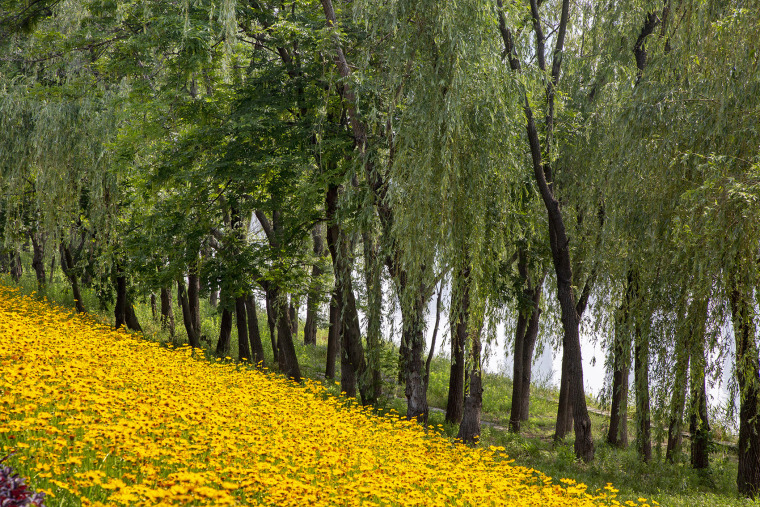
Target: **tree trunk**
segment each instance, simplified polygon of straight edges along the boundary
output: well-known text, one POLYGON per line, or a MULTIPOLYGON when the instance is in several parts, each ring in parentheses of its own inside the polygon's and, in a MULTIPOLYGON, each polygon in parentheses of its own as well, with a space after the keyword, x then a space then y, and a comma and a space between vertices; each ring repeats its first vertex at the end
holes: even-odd
POLYGON ((200 281, 197 270, 197 266, 191 266, 188 275, 188 286, 187 295, 190 313, 194 329, 200 341, 201 331, 200 306, 199 291, 200 293, 200 281))
POLYGON ((126 276, 123 271, 118 262, 116 264, 116 300, 114 309, 115 319, 115 329, 118 329, 126 324, 127 289, 126 276))
POLYGON ((172 299, 172 293, 171 288, 161 288, 160 292, 161 308, 161 315, 160 320, 162 329, 169 329, 170 337, 174 340, 175 332, 175 326, 172 299))
POLYGON ((336 300, 334 290, 330 299, 329 315, 329 324, 327 349, 326 368, 325 377, 331 379, 335 379, 335 371, 336 359, 340 351, 340 317, 338 308, 338 304, 336 300))
POLYGON ((518 309, 518 315, 515 333, 515 340, 513 358, 513 384, 509 428, 510 432, 516 433, 520 433, 521 413, 523 404, 521 399, 522 391, 523 372, 524 362, 522 361, 525 332, 527 328, 527 319, 525 313, 522 309, 518 309))
POLYGON ((469 269, 461 269, 456 272, 452 285, 452 293, 450 317, 451 327, 451 359, 447 407, 445 421, 456 425, 462 421, 464 406, 465 374, 465 356, 464 352, 467 341, 467 333, 470 311, 469 284, 469 269))
POLYGON ((710 428, 708 420, 706 387, 705 379, 704 343, 702 338, 701 343, 695 343, 692 357, 690 374, 692 387, 691 398, 690 431, 692 435, 691 454, 691 466, 696 469, 707 469, 709 465, 710 428))
POLYGON ((532 372, 532 359, 538 332, 538 321, 541 311, 539 305, 541 296, 544 277, 542 276, 534 288, 531 283, 527 267, 527 260, 523 252, 519 252, 518 269, 523 285, 521 301, 518 302, 518 317, 515 335, 515 341, 513 367, 513 379, 512 402, 510 417, 510 432, 520 432, 521 422, 529 420, 530 387, 532 372), (523 307, 530 301, 529 307, 523 307))
POLYGON ((405 359, 403 367, 405 386, 405 393, 407 400, 407 419, 414 419, 423 424, 427 423, 428 414, 427 391, 424 381, 424 373, 422 357, 425 345, 424 328, 424 288, 419 288, 415 297, 412 308, 403 309, 406 305, 402 304, 402 315, 403 323, 402 340, 406 345, 409 354, 405 359))
POLYGON ((150 296, 150 302, 152 318, 153 321, 158 321, 159 319, 158 315, 157 300, 155 293, 151 293, 150 296))
POLYGON ((466 443, 476 443, 479 438, 480 432, 480 428, 483 390, 482 386, 481 355, 481 337, 482 321, 477 329, 473 329, 470 333, 471 353, 471 369, 469 375, 469 387, 464 402, 464 408, 462 420, 458 432, 457 437, 466 443))
POLYGON ((238 335, 239 360, 241 361, 246 360, 251 361, 252 358, 249 346, 248 329, 246 319, 247 312, 246 309, 246 296, 242 295, 235 299, 235 309, 236 323, 238 335))
POLYGON ((44 238, 42 234, 38 233, 32 233, 30 236, 33 248, 33 253, 32 266, 36 274, 38 293, 43 294, 45 291, 47 282, 45 274, 44 257, 44 238))
POLYGON ((56 264, 56 258, 54 254, 51 259, 51 263, 50 268, 48 282, 51 286, 53 284, 56 264))
POLYGON ((187 295, 183 277, 181 277, 177 280, 178 298, 182 312, 183 322, 187 333, 189 345, 194 348, 201 348, 199 330, 194 329, 193 318, 190 310, 190 306, 187 295))
POLYGON ((573 414, 570 396, 569 369, 568 359, 563 351, 562 365, 558 405, 558 411, 555 426, 555 433, 553 439, 557 441, 561 440, 570 432, 573 427, 573 414))
POLYGON ((339 194, 339 186, 330 184, 325 196, 326 216, 328 221, 327 234, 327 245, 331 255, 335 280, 335 297, 341 322, 340 328, 341 342, 341 390, 349 397, 356 397, 356 384, 358 379, 363 404, 373 403, 374 399, 368 386, 369 382, 363 375, 366 365, 361 338, 361 332, 351 276, 352 269, 351 262, 351 253, 347 238, 336 220, 336 216, 339 194))
POLYGON ((649 378, 648 374, 649 364, 649 345, 638 325, 634 324, 635 338, 635 351, 634 355, 635 369, 636 423, 636 433, 637 451, 639 455, 644 462, 649 462, 651 458, 652 447, 651 442, 651 422, 650 411, 649 378))
POLYGON ((755 498, 760 490, 760 367, 755 333, 756 323, 754 317, 752 291, 740 277, 744 273, 731 273, 729 277, 729 298, 732 314, 733 329, 736 345, 736 371, 740 397, 740 425, 739 430, 737 487, 740 495, 755 498))
POLYGON ((291 295, 290 301, 289 312, 289 317, 291 324, 291 332, 293 336, 294 342, 298 337, 298 309, 299 303, 297 298, 295 295, 291 295))
MULTIPOLYGON (((231 343, 232 316, 232 312, 224 306, 222 312, 219 337, 216 348, 216 353, 217 357, 224 358, 228 357, 230 353, 231 343)), ((226 297, 222 299, 226 304, 226 297)))
POLYGON ((263 366, 265 363, 265 357, 259 327, 258 318, 256 312, 256 307, 253 295, 249 292, 245 302, 245 307, 247 315, 248 335, 250 341, 253 363, 258 366, 259 365, 263 366))
POLYGON ((311 285, 307 300, 307 310, 306 319, 304 327, 304 344, 311 345, 316 345, 317 325, 317 313, 320 296, 319 285, 319 280, 323 273, 320 263, 324 253, 324 242, 322 238, 322 225, 319 223, 312 228, 313 250, 315 258, 315 262, 312 268, 311 279, 311 285))
POLYGON ((16 284, 18 284, 23 274, 23 266, 21 260, 20 254, 14 251, 11 255, 11 268, 10 272, 13 279, 16 284))
MULTIPOLYGON (((607 438, 607 442, 611 445, 625 449, 628 445, 627 421, 628 413, 629 374, 630 362, 630 335, 624 327, 625 318, 619 315, 616 319, 615 323, 613 353, 613 371, 612 400, 610 424, 607 438)), ((624 311, 624 304, 620 311, 624 311)))
POLYGON ((522 406, 520 412, 521 421, 528 421, 530 410, 530 388, 532 380, 532 373, 533 357, 539 329, 539 321, 542 311, 539 305, 542 295, 545 275, 542 275, 533 289, 532 300, 533 305, 527 330, 524 339, 522 360, 523 364, 522 370, 521 395, 522 406))
POLYGON ((74 262, 69 248, 62 243, 61 243, 60 247, 61 263, 61 267, 70 282, 74 299, 76 311, 79 313, 85 313, 86 311, 83 305, 80 289, 76 273, 74 270, 74 262))
POLYGON ((271 290, 265 288, 265 304, 267 316, 267 322, 273 354, 273 361, 279 364, 280 362, 280 355, 276 332, 276 323, 277 321, 275 311, 275 306, 273 298, 273 294, 271 290))
POLYGON ((366 334, 367 352, 367 373, 368 377, 367 394, 374 402, 382 395, 381 355, 382 349, 382 334, 381 325, 383 301, 381 275, 382 266, 378 258, 378 245, 371 233, 364 231, 363 238, 365 269, 365 279, 367 290, 367 330, 366 334))
POLYGON ((676 354, 675 375, 671 400, 670 409, 668 431, 668 439, 666 453, 666 459, 673 464, 680 456, 682 440, 682 426, 684 406, 686 396, 687 384, 687 373, 689 370, 689 354, 687 340, 687 333, 681 332, 676 345, 676 354))
POLYGON ((125 315, 127 328, 133 331, 138 332, 142 332, 142 329, 140 325, 134 310, 134 306, 131 300, 130 301, 128 297, 125 309, 125 315))
POLYGON ((289 316, 287 297, 280 294, 278 289, 272 289, 272 294, 274 307, 273 309, 277 319, 278 350, 279 348, 278 362, 281 372, 297 382, 301 382, 301 375, 292 335, 291 331, 292 327, 289 316))

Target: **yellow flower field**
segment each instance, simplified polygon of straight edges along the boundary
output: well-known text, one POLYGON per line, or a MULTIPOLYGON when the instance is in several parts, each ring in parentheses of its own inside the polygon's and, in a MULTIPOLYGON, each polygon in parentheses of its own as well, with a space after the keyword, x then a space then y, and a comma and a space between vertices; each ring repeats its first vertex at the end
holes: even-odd
POLYGON ((554 482, 536 470, 513 466, 500 449, 473 449, 453 443, 412 423, 395 418, 374 416, 359 408, 346 408, 341 400, 328 394, 320 384, 307 381, 302 387, 280 377, 222 362, 212 363, 191 357, 190 348, 170 349, 58 310, 0 285, 0 456, 16 451, 9 461, 37 489, 48 493, 47 505, 223 505, 246 504, 295 505, 617 505, 614 487, 594 494, 570 480, 554 482))

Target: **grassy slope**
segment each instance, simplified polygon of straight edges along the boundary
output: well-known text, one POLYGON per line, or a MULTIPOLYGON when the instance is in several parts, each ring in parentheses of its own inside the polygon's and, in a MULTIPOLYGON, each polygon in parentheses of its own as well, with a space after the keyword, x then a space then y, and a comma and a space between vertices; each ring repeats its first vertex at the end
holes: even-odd
MULTIPOLYGON (((568 477, 587 484, 592 491, 610 483, 621 490, 621 496, 651 498, 666 506, 739 506, 760 504, 736 497, 736 459, 731 451, 716 446, 711 454, 711 469, 706 472, 696 472, 689 467, 687 454, 683 454, 681 462, 673 465, 664 462, 664 448, 655 447, 655 457, 650 464, 641 463, 633 448, 619 450, 606 445, 604 441, 608 420, 605 416, 591 414, 596 453, 594 462, 588 465, 575 461, 571 435, 558 445, 552 442, 557 393, 548 388, 535 385, 532 390, 531 419, 524 427, 523 435, 515 435, 498 428, 484 424, 482 430, 481 445, 504 446, 516 464, 535 468, 552 477, 568 477)), ((501 426, 507 426, 511 397, 511 380, 503 375, 487 374, 484 381, 483 420, 501 426)), ((326 350, 326 330, 319 330, 317 347, 303 346, 301 325, 296 345, 302 372, 305 376, 316 379, 323 378, 326 350)), ((432 362, 428 398, 431 407, 445 408, 448 382, 449 360, 437 356, 432 362)), ((147 337, 163 343, 172 339, 152 318, 149 302, 145 300, 136 304, 136 312, 147 337)), ((219 317, 207 301, 201 301, 202 329, 212 350, 218 336, 219 317)), ((406 411, 402 387, 386 381, 380 411, 394 410, 402 414, 406 411)), ((60 274, 48 290, 48 298, 67 307, 73 307, 73 299, 60 274)), ((444 413, 432 410, 429 424, 453 438, 457 430, 456 426, 444 425, 444 413)), ((395 352, 390 346, 383 357, 384 378, 395 379, 395 352)), ((259 311, 260 329, 269 366, 272 358, 270 340, 263 312, 259 311)), ((174 295, 176 331, 175 341, 185 343, 187 338, 174 295)), ((21 283, 25 292, 31 292, 37 287, 31 270, 27 269, 21 283)), ((87 309, 95 313, 98 309, 97 298, 86 290, 83 297, 87 309)), ((233 326, 231 357, 237 357, 236 330, 233 326)), ((101 311, 102 318, 113 320, 112 314, 101 311)), ((635 430, 629 422, 629 434, 635 430)), ((3 281, 10 284, 6 276, 3 281)), ((331 388, 337 393, 337 386, 331 388)))

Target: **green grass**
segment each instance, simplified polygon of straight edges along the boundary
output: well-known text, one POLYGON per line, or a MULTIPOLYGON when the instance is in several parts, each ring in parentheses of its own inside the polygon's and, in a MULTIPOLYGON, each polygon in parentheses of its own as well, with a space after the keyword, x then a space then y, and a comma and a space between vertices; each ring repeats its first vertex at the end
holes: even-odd
MULTIPOLYGON (((552 438, 557 407, 557 393, 548 385, 533 385, 531 391, 530 421, 524 423, 519 436, 484 423, 507 427, 511 404, 512 379, 500 374, 485 373, 484 382, 481 445, 504 446, 515 464, 537 469, 554 478, 567 477, 587 484, 592 491, 611 483, 621 491, 621 499, 649 498, 665 505, 690 507, 760 505, 760 503, 738 498, 736 488, 737 461, 734 452, 720 446, 713 446, 709 471, 695 471, 688 465, 688 440, 684 446, 684 453, 677 464, 669 464, 664 459, 664 447, 655 445, 651 463, 642 463, 632 446, 623 450, 606 445, 604 433, 609 422, 607 417, 592 413, 591 418, 596 451, 594 463, 584 464, 575 459, 571 435, 557 444, 552 438)), ((406 413, 403 387, 395 384, 397 349, 391 344, 386 344, 381 358, 384 381, 383 396, 377 407, 378 413, 406 413)), ((175 293, 173 297, 176 333, 173 340, 153 317, 148 297, 138 299, 135 309, 146 338, 165 343, 186 343, 187 339, 175 293)), ((303 345, 303 325, 301 321, 295 343, 302 375, 314 379, 323 379, 326 356, 326 329, 319 330, 316 347, 303 345)), ((450 362, 446 358, 437 357, 432 361, 428 394, 430 407, 446 408, 450 362)), ((208 355, 212 358, 218 337, 220 316, 207 300, 201 300, 201 321, 208 355)), ((73 300, 66 280, 58 273, 47 289, 46 296, 54 303, 73 309, 73 300)), ((444 423, 444 413, 430 411, 429 428, 452 438, 456 436, 458 427, 444 423)), ((258 309, 259 326, 268 366, 274 369, 270 339, 264 309, 258 309)), ((83 289, 83 298, 86 308, 107 322, 113 322, 112 312, 99 311, 97 297, 91 290, 83 289)), ((28 294, 36 290, 36 280, 28 268, 21 282, 22 290, 28 294)), ((236 329, 233 324, 231 357, 237 357, 236 329)), ((333 394, 339 394, 339 386, 329 380, 324 382, 333 394)), ((8 284, 13 283, 4 275, 1 282, 8 284)), ((336 378, 340 379, 340 365, 338 360, 336 378)), ((633 431, 633 424, 629 424, 629 431, 633 431)))

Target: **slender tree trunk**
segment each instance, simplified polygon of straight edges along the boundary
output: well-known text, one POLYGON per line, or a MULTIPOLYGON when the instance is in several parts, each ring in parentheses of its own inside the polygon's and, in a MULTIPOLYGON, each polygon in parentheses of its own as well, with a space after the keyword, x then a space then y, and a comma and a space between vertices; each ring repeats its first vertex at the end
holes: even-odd
POLYGON ((538 332, 538 322, 541 311, 539 305, 541 296, 544 277, 540 277, 536 286, 532 286, 527 268, 527 260, 523 252, 520 252, 518 263, 518 270, 524 285, 522 292, 522 300, 519 304, 517 326, 516 325, 513 370, 513 379, 512 402, 510 417, 510 432, 520 432, 521 422, 529 419, 530 388, 532 369, 532 359, 538 332), (530 306, 526 308, 521 307, 530 301, 530 306))
POLYGON ((510 415, 509 430, 514 433, 520 433, 521 422, 522 400, 521 401, 524 362, 522 362, 525 333, 527 326, 527 318, 523 310, 518 309, 518 315, 515 333, 515 341, 513 355, 513 380, 512 397, 510 415))
POLYGON ((705 376, 706 368, 705 345, 705 332, 709 303, 708 299, 701 299, 691 304, 695 309, 695 315, 692 319, 690 334, 690 352, 691 356, 690 373, 690 431, 692 436, 691 453, 691 466, 696 469, 705 469, 709 467, 709 456, 710 430, 708 418, 705 376))
POLYGON ((150 296, 150 300, 151 312, 153 321, 157 321, 159 320, 157 303, 157 299, 155 293, 151 293, 150 296))
POLYGON ((558 406, 558 411, 555 426, 555 433, 553 437, 555 441, 560 441, 570 432, 573 427, 573 415, 570 395, 569 370, 569 364, 568 359, 563 351, 562 365, 558 406))
POLYGON ((338 306, 334 291, 333 291, 330 302, 329 313, 329 324, 327 349, 326 368, 325 377, 331 379, 335 379, 336 359, 340 352, 340 318, 338 306))
POLYGON ((134 310, 134 306, 131 300, 130 301, 128 297, 125 309, 125 315, 127 328, 133 331, 142 332, 142 329, 139 323, 138 319, 134 310))
POLYGON ((405 359, 404 366, 405 394, 407 398, 407 419, 414 419, 426 425, 428 416, 427 391, 424 381, 424 373, 422 356, 425 343, 424 330, 424 291, 419 289, 412 308, 405 309, 402 303, 402 317, 404 324, 402 335, 402 340, 406 343, 409 354, 405 359))
POLYGON ((56 264, 56 258, 54 254, 51 259, 51 263, 50 268, 48 281, 50 285, 52 285, 54 281, 54 277, 56 264))
MULTIPOLYGON (((628 445, 628 434, 627 429, 630 356, 630 335, 624 327, 625 317, 617 316, 615 323, 613 353, 613 371, 612 400, 610 424, 607 439, 608 444, 625 449, 628 445)), ((620 311, 623 312, 624 304, 620 311)))
MULTIPOLYGON (((217 357, 224 358, 230 356, 231 342, 232 316, 232 312, 224 306, 222 312, 219 337, 216 348, 216 353, 217 357)), ((223 300, 227 298, 223 298, 223 300)))
POLYGON ((10 272, 13 279, 16 284, 18 284, 23 274, 23 266, 21 260, 20 254, 15 250, 11 255, 11 268, 10 272))
POLYGON ((277 320, 278 350, 279 348, 278 363, 281 371, 289 377, 297 382, 301 382, 301 375, 291 331, 292 327, 289 316, 287 297, 283 294, 279 294, 279 289, 272 289, 272 295, 274 306, 274 310, 277 320))
POLYGON ((430 371, 432 360, 434 356, 435 349, 439 328, 441 311, 443 287, 443 282, 441 281, 437 296, 436 305, 436 315, 430 347, 425 365, 425 369, 424 382, 427 387, 429 385, 430 371))
POLYGON ((450 314, 451 330, 451 360, 447 406, 445 421, 456 425, 462 421, 464 406, 465 374, 465 356, 464 352, 467 339, 467 331, 469 323, 470 308, 469 287, 469 269, 463 269, 456 272, 452 285, 452 302, 450 314))
POLYGON ((308 345, 315 345, 317 332, 317 311, 320 297, 319 286, 319 280, 323 273, 320 263, 324 253, 324 242, 322 238, 322 225, 319 223, 312 228, 313 250, 315 258, 315 262, 312 268, 311 279, 311 285, 307 300, 307 313, 304 328, 304 343, 308 345))
POLYGON ((466 396, 464 402, 464 408, 462 420, 459 429, 457 437, 466 443, 475 443, 480 435, 480 428, 482 404, 482 395, 483 391, 482 384, 481 357, 481 337, 482 321, 477 329, 473 329, 470 333, 471 353, 471 369, 469 375, 469 384, 466 396))
POLYGON ((265 363, 265 357, 259 327, 258 318, 256 312, 256 307, 253 295, 249 292, 245 301, 245 308, 247 315, 248 334, 250 342, 253 357, 252 359, 254 364, 263 366, 265 363))
POLYGON ((174 315, 172 301, 172 292, 170 287, 168 288, 161 288, 160 292, 161 308, 161 316, 160 320, 162 329, 169 329, 170 337, 174 340, 175 332, 175 328, 174 315))
POLYGON ((367 290, 367 331, 366 335, 367 351, 367 365, 369 385, 367 387, 367 392, 374 402, 382 395, 382 379, 380 366, 381 360, 381 343, 382 339, 381 330, 382 308, 382 292, 381 275, 382 265, 379 261, 377 241, 370 232, 364 231, 363 236, 365 267, 365 279, 367 290))
POLYGON ((248 329, 246 319, 247 312, 246 307, 246 296, 242 295, 235 299, 235 309, 236 323, 238 335, 239 360, 242 361, 245 359, 251 361, 252 358, 249 346, 248 329))
POLYGON ((126 324, 127 291, 126 275, 118 262, 117 262, 115 267, 116 277, 116 299, 114 311, 115 317, 115 328, 118 329, 126 324))
POLYGON ((197 266, 191 266, 188 275, 188 285, 187 294, 190 313, 194 329, 200 340, 201 330, 200 307, 200 301, 199 297, 200 289, 200 280, 198 275, 197 266))
POLYGON ((532 380, 532 371, 533 357, 539 329, 539 321, 542 311, 539 305, 542 296, 545 273, 538 281, 536 285, 533 289, 532 300, 533 305, 528 326, 524 340, 522 361, 523 365, 522 369, 521 396, 522 405, 520 413, 520 417, 522 421, 528 421, 530 412, 530 388, 532 380))
POLYGON ((635 336, 635 350, 634 357, 635 363, 636 413, 636 431, 637 451, 639 455, 644 462, 649 462, 651 458, 652 447, 651 440, 651 422, 650 411, 649 378, 648 372, 649 368, 649 345, 638 325, 634 324, 635 336))
POLYGON ((201 348, 199 328, 198 331, 194 326, 188 298, 183 277, 181 277, 177 280, 178 298, 182 312, 183 322, 187 333, 189 345, 194 348, 201 348))
POLYGON ((668 439, 666 453, 666 459, 673 464, 680 456, 682 440, 682 425, 687 386, 687 373, 689 370, 689 352, 686 338, 688 333, 681 332, 676 347, 676 354, 675 375, 671 399, 668 430, 668 439))
POLYGON ((327 233, 327 244, 332 260, 335 279, 335 297, 341 321, 340 331, 341 337, 341 389, 349 397, 356 397, 356 384, 358 379, 363 404, 373 403, 374 398, 363 375, 366 365, 361 338, 361 333, 351 276, 352 269, 351 262, 351 254, 347 239, 336 219, 339 194, 339 186, 330 184, 325 197, 326 214, 328 222, 327 233))
POLYGON ((291 324, 291 331, 293 336, 294 342, 298 337, 298 309, 299 303, 297 298, 295 295, 291 295, 290 301, 289 312, 289 317, 291 324))
POLYGON ((736 345, 736 373, 740 396, 737 487, 740 495, 755 498, 760 491, 760 367, 758 361, 758 349, 756 343, 756 325, 753 308, 752 290, 742 278, 743 273, 734 272, 729 275, 729 298, 732 314, 733 329, 736 345))
POLYGON ((267 322, 273 354, 273 361, 279 364, 280 362, 280 355, 276 331, 276 317, 274 300, 272 291, 268 289, 265 289, 265 302, 267 317, 267 322))
POLYGON ((74 268, 74 262, 69 248, 62 243, 60 244, 61 267, 70 282, 74 299, 76 311, 79 313, 85 313, 86 311, 84 307, 77 277, 74 268))
POLYGON ((43 234, 39 233, 32 233, 30 236, 33 248, 33 253, 32 266, 36 274, 38 291, 41 295, 45 292, 47 279, 45 275, 44 256, 44 243, 45 243, 43 234))

